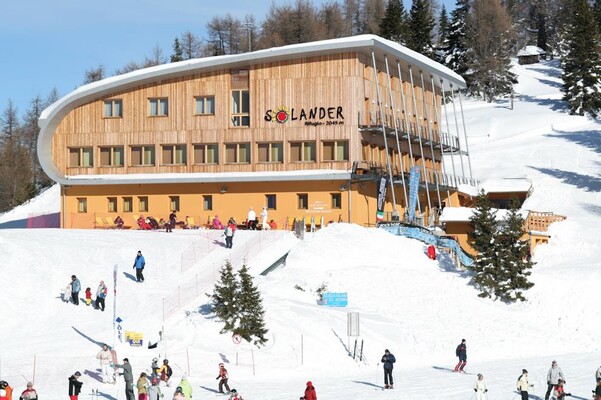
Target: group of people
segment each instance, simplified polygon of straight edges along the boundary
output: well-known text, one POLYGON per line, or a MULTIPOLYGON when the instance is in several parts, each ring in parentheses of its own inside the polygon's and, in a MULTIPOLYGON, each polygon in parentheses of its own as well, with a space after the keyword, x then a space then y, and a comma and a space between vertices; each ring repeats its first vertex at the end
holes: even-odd
MULTIPOLYGON (((85 291, 85 303, 89 306, 93 304, 94 308, 104 311, 105 307, 105 301, 108 291, 106 286, 103 280, 101 280, 96 290, 96 295, 94 301, 92 297, 92 291, 90 287, 87 287, 85 291)), ((71 302, 75 305, 79 305, 79 294, 81 290, 81 283, 75 274, 71 276, 71 282, 66 287, 63 292, 63 301, 67 302, 71 302)))
MULTIPOLYGON (((13 389, 6 380, 0 380, 0 399, 12 400, 13 389)), ((37 392, 33 387, 33 382, 27 382, 26 389, 21 393, 20 400, 37 400, 38 396, 37 392)))

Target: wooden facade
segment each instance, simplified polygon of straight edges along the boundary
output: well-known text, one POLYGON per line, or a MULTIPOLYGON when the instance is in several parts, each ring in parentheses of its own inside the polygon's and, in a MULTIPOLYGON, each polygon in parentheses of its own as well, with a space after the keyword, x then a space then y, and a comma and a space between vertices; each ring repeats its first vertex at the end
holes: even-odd
POLYGON ((458 202, 456 186, 443 167, 443 151, 463 153, 458 138, 442 129, 442 92, 462 87, 464 81, 452 72, 396 44, 372 35, 339 41, 327 41, 238 55, 176 63, 112 78, 85 86, 60 100, 42 113, 39 148, 41 164, 49 175, 62 184, 62 226, 72 228, 94 227, 95 216, 110 217, 121 215, 129 223, 127 214, 165 217, 176 207, 182 219, 186 214, 203 221, 215 214, 241 219, 252 205, 256 210, 269 205, 270 216, 282 227, 290 217, 375 224, 376 177, 393 173, 385 210, 404 212, 407 206, 405 182, 413 166, 421 167, 418 207, 427 220, 432 209, 458 202))

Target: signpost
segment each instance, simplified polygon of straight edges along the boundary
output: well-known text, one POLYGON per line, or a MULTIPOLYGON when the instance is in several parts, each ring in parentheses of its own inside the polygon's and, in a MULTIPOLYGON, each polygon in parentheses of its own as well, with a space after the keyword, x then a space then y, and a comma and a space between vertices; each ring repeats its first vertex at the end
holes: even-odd
POLYGON ((346 307, 348 304, 348 296, 347 292, 335 293, 331 292, 327 292, 322 294, 322 305, 326 306, 335 307, 346 307))

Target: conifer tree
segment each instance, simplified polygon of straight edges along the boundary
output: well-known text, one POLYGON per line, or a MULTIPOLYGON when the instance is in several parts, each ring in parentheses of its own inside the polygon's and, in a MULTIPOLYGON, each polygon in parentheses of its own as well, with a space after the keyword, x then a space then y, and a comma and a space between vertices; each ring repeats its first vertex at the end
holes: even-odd
POLYGON ((449 19, 446 9, 443 3, 441 10, 438 22, 438 36, 436 46, 437 50, 443 54, 449 45, 449 38, 451 25, 449 19))
POLYGON ((175 38, 173 46, 173 53, 170 57, 170 62, 176 62, 183 61, 183 51, 178 38, 175 38))
POLYGON ((380 23, 380 31, 379 35, 384 38, 394 41, 402 45, 406 44, 408 36, 407 17, 403 4, 400 0, 389 0, 386 9, 384 16, 380 23))
POLYGON ((572 16, 565 35, 565 51, 562 60, 563 74, 562 72, 564 100, 568 102, 569 113, 582 115, 589 114, 596 117, 601 107, 601 65, 600 54, 601 50, 598 30, 590 7, 587 0, 574 0, 572 4, 572 16))
POLYGON ((601 0, 595 0, 593 1, 592 10, 593 14, 597 27, 597 31, 601 33, 601 0))
POLYGON ((432 41, 433 29, 435 25, 435 21, 431 13, 431 9, 429 0, 413 0, 411 9, 409 15, 409 37, 407 41, 408 47, 433 59, 433 54, 434 50, 432 41))
POLYGON ((468 51, 466 34, 467 24, 467 19, 469 12, 469 0, 457 0, 455 8, 451 13, 451 18, 448 39, 448 45, 445 49, 444 65, 445 65, 460 75, 464 76, 468 68, 467 55, 468 51))
POLYGON ((264 345, 267 341, 266 335, 268 331, 265 326, 264 317, 265 313, 262 304, 262 300, 258 288, 254 285, 252 277, 249 273, 246 264, 238 272, 240 284, 239 294, 237 300, 239 312, 238 317, 239 322, 238 326, 234 329, 234 333, 236 333, 249 342, 253 341, 254 345, 264 345))
POLYGON ((239 313, 238 302, 238 298, 239 285, 235 277, 231 263, 227 260, 225 265, 220 268, 220 280, 215 284, 212 295, 208 295, 211 300, 211 304, 217 317, 225 324, 219 333, 233 332, 237 324, 237 320, 239 313))

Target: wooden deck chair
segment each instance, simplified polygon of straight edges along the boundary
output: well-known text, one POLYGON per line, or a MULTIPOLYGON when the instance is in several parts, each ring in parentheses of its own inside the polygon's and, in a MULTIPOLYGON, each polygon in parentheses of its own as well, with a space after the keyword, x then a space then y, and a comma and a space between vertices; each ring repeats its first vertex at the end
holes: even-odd
POLYGON ((103 229, 107 228, 105 221, 103 221, 101 217, 97 216, 95 218, 95 228, 99 229, 103 229))
POLYGON ((186 223, 190 229, 198 229, 198 226, 196 225, 193 217, 186 217, 186 223))
POLYGON ((106 222, 106 226, 113 229, 117 227, 117 226, 114 222, 111 217, 107 216, 108 217, 105 217, 106 222))
POLYGON ((132 213, 133 222, 134 220, 132 227, 133 225, 134 229, 140 229, 140 228, 138 224, 139 215, 133 214, 132 213))
POLYGON ((293 217, 287 217, 286 220, 284 229, 289 230, 293 230, 294 228, 294 222, 295 218, 293 217))

